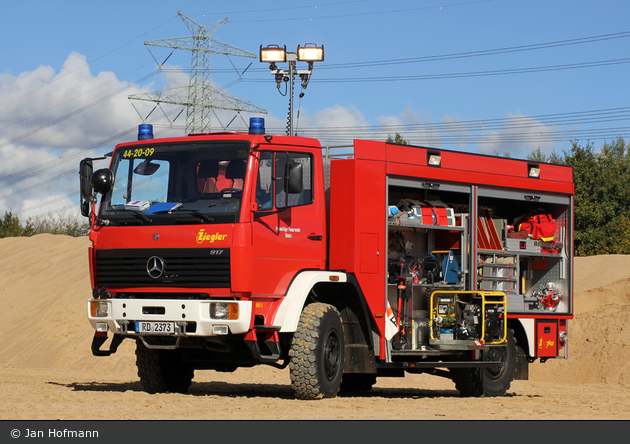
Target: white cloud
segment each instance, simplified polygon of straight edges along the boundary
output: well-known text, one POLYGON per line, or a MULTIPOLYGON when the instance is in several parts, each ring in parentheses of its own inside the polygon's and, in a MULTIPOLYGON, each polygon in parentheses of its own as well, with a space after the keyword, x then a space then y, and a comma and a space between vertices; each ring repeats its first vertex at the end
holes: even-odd
POLYGON ((557 142, 553 142, 553 136, 562 133, 562 129, 558 126, 545 124, 519 112, 515 113, 508 113, 502 125, 497 130, 487 130, 483 132, 478 145, 480 153, 487 154, 500 154, 509 153, 512 157, 524 159, 534 150, 540 148, 542 153, 549 155, 557 149, 557 142))
POLYGON ((377 119, 377 125, 383 128, 377 135, 378 140, 386 140, 389 136, 393 139, 398 132, 404 140, 413 145, 424 146, 439 146, 441 138, 440 133, 431 127, 433 123, 429 113, 425 113, 421 114, 421 110, 408 104, 405 110, 395 116, 379 116, 377 119))
MULTIPOLYGON (((134 140, 137 126, 155 107, 154 102, 129 101, 128 95, 154 91, 154 84, 141 86, 121 80, 112 72, 92 73, 83 54, 70 53, 58 73, 51 66, 41 66, 32 71, 15 76, 8 74, 0 74, 0 165, 0 217, 6 211, 11 211, 24 221, 29 217, 68 207, 71 213, 78 214, 78 165, 81 158, 89 156, 99 156, 113 148, 116 143, 134 140), (132 131, 118 140, 108 140, 127 130, 132 131)), ((154 132, 157 137, 182 136, 187 112, 182 113, 171 130, 163 112, 168 113, 171 119, 181 111, 181 107, 163 105, 151 114, 149 121, 155 125, 154 132)), ((170 64, 160 76, 164 88, 187 86, 190 78, 185 71, 170 64)), ((249 118, 245 115, 234 120, 229 129, 245 129, 249 118)), ((220 119, 225 125, 234 117, 234 113, 217 111, 220 119)), ((221 130, 215 119, 212 130, 221 130)))
POLYGON ((57 73, 50 67, 41 66, 33 71, 23 73, 16 77, 4 76, 0 90, 0 103, 6 104, 0 109, 0 126, 3 130, 3 135, 10 140, 18 138, 23 145, 33 147, 56 147, 62 149, 71 146, 85 146, 121 131, 122 127, 128 127, 130 122, 137 120, 136 113, 128 102, 127 95, 138 91, 138 86, 118 80, 112 72, 103 72, 93 75, 83 55, 73 52, 67 58, 61 70, 57 73))
POLYGON ((57 73, 50 66, 41 66, 32 71, 15 76, 4 74, 0 77, 0 165, 0 215, 12 210, 21 220, 33 215, 70 205, 74 198, 78 199, 78 162, 82 157, 99 155, 119 141, 111 141, 98 150, 90 149, 115 135, 132 128, 140 122, 140 118, 129 102, 127 95, 140 91, 139 86, 120 80, 111 71, 92 74, 84 56, 73 52, 67 58, 61 70, 57 73))
MULTIPOLYGON (((301 109, 299 119, 294 120, 294 131, 297 127, 297 135, 319 139, 322 145, 337 145, 343 143, 348 143, 355 138, 368 138, 369 131, 367 129, 370 125, 363 114, 356 107, 352 106, 347 107, 339 105, 335 105, 324 109, 314 114, 306 109, 301 109)), ((281 126, 286 126, 286 120, 281 126)))

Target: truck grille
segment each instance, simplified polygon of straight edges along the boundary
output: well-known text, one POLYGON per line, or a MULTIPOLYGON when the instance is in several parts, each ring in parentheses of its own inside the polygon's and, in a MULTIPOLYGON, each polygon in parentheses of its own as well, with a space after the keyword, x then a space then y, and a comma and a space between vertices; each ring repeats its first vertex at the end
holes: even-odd
POLYGON ((101 288, 146 287, 224 288, 230 288, 230 252, 229 248, 219 249, 114 249, 96 250, 96 276, 97 286, 101 288))

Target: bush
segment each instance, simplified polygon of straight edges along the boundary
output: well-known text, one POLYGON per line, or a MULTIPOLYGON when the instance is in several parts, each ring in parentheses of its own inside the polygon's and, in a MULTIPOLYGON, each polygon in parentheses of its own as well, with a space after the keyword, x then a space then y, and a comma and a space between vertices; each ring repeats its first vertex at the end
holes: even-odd
POLYGON ((18 217, 11 212, 5 212, 4 218, 0 222, 0 238, 9 237, 27 237, 44 233, 77 237, 87 235, 89 231, 89 224, 81 217, 64 213, 49 214, 44 216, 38 216, 27 219, 25 226, 22 226, 18 217))

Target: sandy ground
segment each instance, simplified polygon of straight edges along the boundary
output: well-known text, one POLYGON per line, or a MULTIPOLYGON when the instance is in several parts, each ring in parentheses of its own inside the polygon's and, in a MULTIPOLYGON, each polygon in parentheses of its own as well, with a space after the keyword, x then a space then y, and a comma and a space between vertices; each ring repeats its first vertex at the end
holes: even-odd
POLYGON ((345 397, 309 402, 294 399, 290 388, 288 371, 262 366, 227 374, 210 371, 197 371, 189 394, 147 394, 142 391, 136 373, 133 341, 124 341, 116 355, 105 358, 92 357, 90 347, 93 332, 86 318, 86 301, 90 294, 87 258, 88 239, 62 236, 40 235, 30 238, 0 238, 0 420, 79 420, 90 419, 127 420, 268 420, 272 419, 373 420, 629 420, 630 413, 630 256, 602 256, 576 259, 576 316, 569 326, 569 360, 558 359, 530 365, 530 380, 514 381, 507 395, 501 398, 460 398, 451 381, 429 375, 408 375, 403 378, 380 378, 372 391, 363 396, 345 397))

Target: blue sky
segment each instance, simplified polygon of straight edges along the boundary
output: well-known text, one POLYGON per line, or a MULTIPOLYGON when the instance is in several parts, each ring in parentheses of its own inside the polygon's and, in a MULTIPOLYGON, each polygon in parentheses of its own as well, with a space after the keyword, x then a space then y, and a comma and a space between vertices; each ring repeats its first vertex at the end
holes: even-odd
MULTIPOLYGON (((97 156, 112 149, 115 143, 135 139, 137 126, 154 105, 136 102, 137 112, 127 95, 187 84, 191 52, 145 46, 144 41, 191 35, 177 10, 204 25, 228 17, 228 21, 215 31, 214 38, 257 54, 261 45, 286 45, 289 52, 309 42, 325 46, 325 61, 317 63, 306 91, 296 88, 295 109, 301 111, 294 124, 299 134, 318 137, 326 144, 344 144, 355 138, 383 139, 398 132, 413 144, 487 153, 508 153, 521 158, 538 147, 548 154, 569 149, 571 140, 598 146, 619 136, 630 138, 627 71, 630 64, 630 3, 622 0, 583 1, 545 0, 419 0, 278 1, 118 1, 23 1, 4 4, 0 22, 0 36, 5 43, 0 58, 0 214, 11 210, 21 218, 60 210, 76 212, 78 160, 86 156, 97 156), (155 62, 168 58, 159 72, 155 62)), ((231 94, 266 110, 268 132, 284 133, 289 100, 279 93, 267 66, 256 59, 212 55, 212 82, 231 94)), ((153 114, 156 136, 183 135, 183 115, 169 128, 160 109, 153 114)), ((235 113, 218 113, 213 130, 230 121, 235 113)), ((229 129, 238 129, 249 115, 235 118, 229 129)), ((162 108, 173 117, 178 110, 162 108)))

